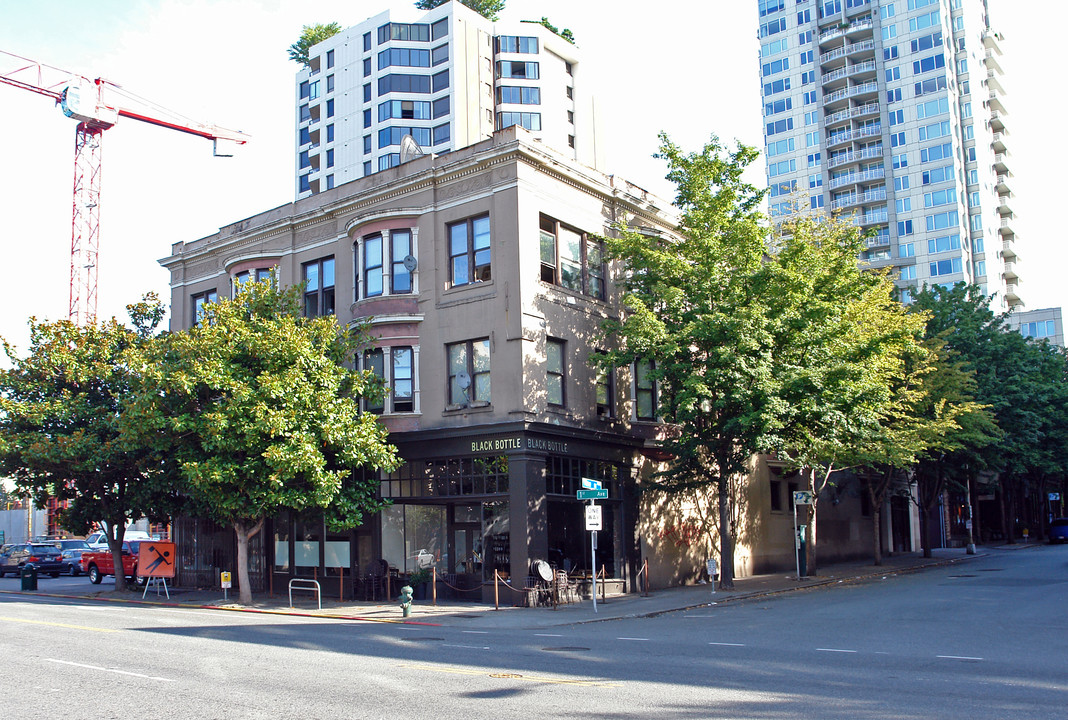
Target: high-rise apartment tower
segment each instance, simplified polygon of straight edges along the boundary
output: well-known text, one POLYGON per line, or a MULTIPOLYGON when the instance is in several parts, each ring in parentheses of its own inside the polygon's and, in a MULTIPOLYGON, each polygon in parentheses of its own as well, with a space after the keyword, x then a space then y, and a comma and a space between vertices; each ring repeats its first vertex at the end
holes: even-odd
POLYGON ((981 285, 998 311, 1022 304, 1017 285, 1011 163, 1007 151, 999 35, 991 30, 986 0, 758 0, 761 76, 771 217, 778 218, 797 209, 821 209, 852 218, 871 235, 863 259, 877 267, 892 265, 897 271, 904 301, 917 286, 965 281, 981 285))
POLYGON ((412 148, 402 148, 402 140, 409 134, 421 151, 438 155, 480 142, 506 126, 522 125, 540 141, 594 169, 601 165, 596 139, 592 98, 580 85, 578 48, 538 22, 493 23, 458 2, 448 2, 426 13, 398 19, 387 10, 310 48, 310 65, 296 76, 296 197, 301 198, 398 165, 412 148))

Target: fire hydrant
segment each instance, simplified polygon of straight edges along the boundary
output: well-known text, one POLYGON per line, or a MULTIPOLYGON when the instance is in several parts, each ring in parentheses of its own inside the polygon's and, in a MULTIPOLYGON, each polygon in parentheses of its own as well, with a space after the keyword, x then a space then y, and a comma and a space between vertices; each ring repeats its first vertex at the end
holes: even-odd
POLYGON ((403 617, 409 617, 410 615, 413 595, 413 587, 406 585, 401 588, 399 597, 400 601, 400 606, 403 613, 403 617))

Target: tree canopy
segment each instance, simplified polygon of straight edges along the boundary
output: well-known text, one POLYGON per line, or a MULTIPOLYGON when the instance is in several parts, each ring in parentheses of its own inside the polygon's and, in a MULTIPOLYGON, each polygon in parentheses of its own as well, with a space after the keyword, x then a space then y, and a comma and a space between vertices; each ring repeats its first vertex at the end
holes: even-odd
POLYGON ((289 47, 288 52, 290 59, 306 67, 310 66, 309 52, 311 47, 341 32, 342 28, 336 21, 326 24, 304 25, 299 39, 289 47))
MULTIPOLYGON (((460 0, 461 3, 489 20, 494 21, 498 19, 499 13, 505 8, 505 0, 460 0)), ((416 8, 422 10, 431 10, 451 0, 418 0, 414 3, 416 8)))
POLYGON ((271 281, 245 284, 236 298, 206 306, 196 328, 162 337, 142 350, 134 364, 144 381, 126 416, 126 430, 146 443, 155 440, 159 451, 175 459, 177 474, 201 515, 234 528, 238 543, 238 574, 241 602, 251 603, 247 558, 248 540, 261 530, 265 520, 285 511, 322 511, 332 529, 354 527, 377 508, 378 473, 360 470, 392 469, 397 463, 396 449, 387 443, 386 431, 374 414, 360 412, 360 397, 380 395, 381 388, 371 373, 351 370, 356 353, 368 343, 362 329, 341 328, 333 315, 309 319, 301 316, 301 287, 275 291, 271 281))
MULTIPOLYGON (((123 406, 139 382, 128 362, 128 354, 149 344, 165 309, 152 293, 141 302, 128 307, 134 328, 126 327, 113 319, 81 328, 67 320, 48 323, 30 319, 30 344, 27 355, 20 357, 13 346, 3 343, 11 367, 0 371, 0 473, 14 479, 18 492, 31 495, 40 507, 50 498, 70 504, 57 512, 60 525, 76 533, 87 533, 102 521, 108 533, 109 546, 118 564, 125 527, 129 522, 146 516, 163 521, 176 508, 177 497, 165 471, 166 459, 122 432, 123 406)), ((125 581, 121 572, 116 575, 116 588, 122 591, 125 581)))

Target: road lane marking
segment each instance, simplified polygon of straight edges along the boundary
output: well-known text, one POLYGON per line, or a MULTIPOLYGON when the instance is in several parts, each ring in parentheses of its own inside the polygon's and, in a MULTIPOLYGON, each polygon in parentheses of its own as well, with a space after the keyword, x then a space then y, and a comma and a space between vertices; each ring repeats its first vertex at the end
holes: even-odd
POLYGON ((116 669, 97 666, 50 658, 46 658, 47 661, 77 667, 124 675, 165 682, 174 682, 174 679, 153 676, 116 669))
POLYGON ((97 632, 121 632, 117 629, 102 628, 51 622, 16 618, 6 617, 0 616, 0 621, 12 622, 65 628, 70 629, 85 630, 97 632))
POLYGON ((489 634, 489 631, 476 631, 468 630, 466 631, 462 631, 462 633, 469 634, 489 634))
POLYGON ((962 656, 941 655, 937 655, 936 658, 948 659, 971 660, 980 661, 984 659, 980 657, 962 656))
POLYGON ((650 638, 632 637, 618 637, 617 640, 638 641, 648 641, 650 638))
MULTIPOLYGON (((522 675, 514 678, 526 681, 587 687, 622 687, 621 683, 602 681, 561 679, 541 676, 522 675)), ((479 676, 494 675, 481 670, 442 667, 430 665, 408 664, 401 664, 396 667, 427 672, 437 672, 449 674, 474 675, 479 676)))
POLYGON ((563 635, 561 634, 538 633, 537 633, 534 633, 534 636, 541 637, 563 637, 563 635))
POLYGON ((746 645, 739 643, 717 642, 710 642, 707 644, 721 646, 739 647, 743 647, 746 645))
POLYGON ((827 652, 846 653, 857 653, 857 650, 844 649, 822 648, 816 648, 817 651, 827 652))
POLYGON ((473 646, 454 644, 449 644, 443 643, 442 647, 449 647, 467 649, 471 649, 488 650, 491 649, 487 646, 473 646))

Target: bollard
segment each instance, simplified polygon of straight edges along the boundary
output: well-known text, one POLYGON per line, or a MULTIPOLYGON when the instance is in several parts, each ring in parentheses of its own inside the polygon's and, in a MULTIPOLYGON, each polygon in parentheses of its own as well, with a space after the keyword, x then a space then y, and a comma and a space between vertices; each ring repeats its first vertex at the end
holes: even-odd
POLYGON ((400 590, 400 606, 403 613, 403 617, 409 617, 411 610, 413 589, 411 586, 405 585, 400 590))

